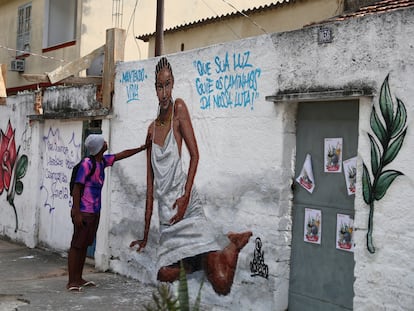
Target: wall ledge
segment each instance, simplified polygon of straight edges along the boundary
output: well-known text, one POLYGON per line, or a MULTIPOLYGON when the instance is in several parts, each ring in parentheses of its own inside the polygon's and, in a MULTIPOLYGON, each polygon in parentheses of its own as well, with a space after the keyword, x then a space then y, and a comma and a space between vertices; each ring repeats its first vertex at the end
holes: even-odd
POLYGON ((360 97, 371 97, 375 95, 373 89, 369 88, 365 88, 363 89, 350 89, 334 90, 302 92, 278 92, 278 94, 265 97, 266 101, 277 103, 284 102, 284 103, 291 102, 321 101, 330 100, 341 100, 352 99, 360 97))
POLYGON ((81 120, 86 119, 90 120, 97 119, 112 119, 113 116, 107 108, 103 108, 98 110, 78 111, 68 112, 50 112, 42 114, 30 115, 27 116, 30 121, 42 121, 50 119, 74 120, 81 120))

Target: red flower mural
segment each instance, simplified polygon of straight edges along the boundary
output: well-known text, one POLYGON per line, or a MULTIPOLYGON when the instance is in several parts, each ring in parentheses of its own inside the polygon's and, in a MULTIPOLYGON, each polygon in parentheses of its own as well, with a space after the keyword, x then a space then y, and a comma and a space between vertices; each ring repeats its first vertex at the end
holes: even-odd
POLYGON ((2 194, 4 189, 9 190, 12 177, 12 172, 17 156, 15 140, 15 131, 12 127, 9 120, 6 132, 0 131, 0 191, 0 195, 2 194))
POLYGON ((9 120, 6 131, 4 132, 0 129, 0 196, 6 189, 7 193, 7 200, 14 210, 16 223, 15 232, 17 232, 18 226, 18 222, 17 211, 14 203, 14 199, 16 194, 20 195, 23 191, 23 182, 20 180, 25 176, 28 165, 28 157, 24 155, 19 156, 20 146, 16 151, 15 131, 12 127, 10 120, 9 120))

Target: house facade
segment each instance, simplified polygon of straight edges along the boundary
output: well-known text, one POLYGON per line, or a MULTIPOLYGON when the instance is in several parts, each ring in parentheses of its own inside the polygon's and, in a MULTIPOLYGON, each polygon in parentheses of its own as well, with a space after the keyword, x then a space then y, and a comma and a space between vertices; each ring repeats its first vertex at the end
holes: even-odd
MULTIPOLYGON (((318 22, 343 13, 347 9, 353 9, 343 1, 332 0, 294 1, 290 0, 272 1, 262 5, 256 5, 252 2, 252 6, 243 10, 238 10, 219 16, 213 16, 168 28, 164 30, 163 50, 164 54, 170 54, 235 40, 251 37, 267 33, 281 32, 299 29, 307 25, 318 22)), ((152 58, 155 54, 155 32, 139 35, 136 38, 148 43, 148 55, 152 58)), ((214 3, 210 8, 214 11, 214 3)))
MULTIPOLYGON (((101 1, 72 1, 38 0, 27 1, 17 0, 10 1, 2 0, 0 4, 0 28, 9 30, 0 34, 0 64, 6 65, 6 86, 8 94, 14 94, 19 91, 30 90, 58 84, 45 77, 39 77, 66 65, 90 53, 105 43, 106 29, 114 27, 126 29, 125 44, 125 60, 145 59, 154 55, 154 36, 138 34, 155 32, 156 2, 147 0, 131 3, 117 0, 109 1, 103 5, 101 1)), ((319 21, 343 13, 343 2, 338 0, 298 1, 277 0, 279 1, 240 1, 234 7, 221 1, 214 2, 196 1, 174 3, 165 2, 164 9, 166 31, 164 53, 172 53, 267 33, 297 29, 307 24, 319 21), (192 21, 187 26, 186 21, 192 21)), ((88 64, 87 70, 76 71, 75 76, 100 76, 102 72, 103 55, 101 54, 88 64)))
MULTIPOLYGON (((414 214, 411 204, 414 198, 411 152, 414 141, 412 126, 414 88, 413 84, 414 7, 396 7, 383 13, 341 16, 324 23, 293 31, 272 33, 189 51, 167 55, 176 77, 172 96, 183 98, 188 106, 199 148, 200 158, 195 181, 207 217, 224 237, 227 232, 251 230, 254 234, 240 254, 231 293, 225 296, 218 296, 206 281, 200 299, 213 310, 334 310, 411 310, 414 299, 412 289, 414 282, 412 219, 414 214)), ((94 86, 47 88, 43 97, 43 115, 34 115, 33 108, 36 94, 30 92, 7 98, 6 105, 0 105, 0 156, 2 160, 0 186, 0 231, 3 236, 31 247, 42 247, 66 254, 72 233, 69 211, 71 206, 68 184, 71 168, 82 156, 82 141, 86 133, 99 130, 104 134, 112 152, 141 145, 145 139, 148 127, 157 115, 157 99, 154 88, 156 57, 139 61, 125 61, 117 65, 112 110, 99 115, 94 86), (65 119, 67 105, 84 113, 65 119)), ((153 216, 147 248, 139 253, 129 247, 130 241, 143 237, 146 188, 146 155, 142 153, 117 163, 108 170, 103 195, 103 206, 94 255, 96 267, 129 276, 142 282, 155 283, 158 239, 158 213, 153 216)), ((189 277, 191 296, 195 295, 203 276, 197 272, 189 277)), ((187 167, 189 158, 183 147, 182 164, 187 167)))

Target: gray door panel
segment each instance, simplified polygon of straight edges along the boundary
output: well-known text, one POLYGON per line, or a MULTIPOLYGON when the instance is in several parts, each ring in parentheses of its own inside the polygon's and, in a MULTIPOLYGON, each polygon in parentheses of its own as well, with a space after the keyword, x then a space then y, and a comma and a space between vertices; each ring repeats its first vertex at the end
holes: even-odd
POLYGON ((296 162, 295 172, 298 177, 308 152, 312 158, 313 173, 315 181, 315 188, 312 195, 296 183, 294 190, 294 201, 292 215, 293 225, 291 266, 289 296, 289 311, 301 310, 351 310, 353 297, 354 267, 353 253, 336 249, 336 227, 337 213, 354 216, 354 196, 348 196, 342 167, 342 173, 324 173, 324 138, 343 138, 342 161, 357 156, 358 126, 358 101, 338 101, 336 102, 300 103, 298 108, 297 123, 296 162), (322 228, 321 245, 304 242, 304 234, 305 208, 321 210, 322 216, 322 228))

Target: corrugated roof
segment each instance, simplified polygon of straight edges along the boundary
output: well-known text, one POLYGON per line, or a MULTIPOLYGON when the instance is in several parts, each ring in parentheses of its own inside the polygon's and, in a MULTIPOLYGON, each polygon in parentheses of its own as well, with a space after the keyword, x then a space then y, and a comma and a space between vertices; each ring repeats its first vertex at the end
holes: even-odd
POLYGON ((353 12, 340 15, 315 24, 318 24, 335 21, 340 21, 352 18, 358 17, 362 17, 368 15, 375 14, 379 14, 396 10, 403 9, 411 7, 414 7, 414 0, 381 0, 369 5, 360 7, 359 9, 353 12))
MULTIPOLYGON (((359 9, 353 12, 343 14, 330 18, 326 20, 310 24, 309 26, 326 23, 334 21, 340 21, 352 18, 375 14, 379 14, 396 10, 408 8, 414 6, 414 0, 380 0, 370 5, 360 7, 359 9)), ((287 4, 295 2, 297 0, 279 0, 266 5, 255 7, 239 12, 234 12, 218 16, 201 19, 190 23, 183 24, 164 30, 164 33, 170 33, 185 30, 199 26, 203 24, 213 23, 219 20, 227 19, 237 17, 241 15, 241 13, 248 15, 252 13, 256 13, 277 8, 287 4)), ((155 36, 155 32, 137 36, 136 38, 145 41, 143 42, 148 42, 151 37, 155 36)))
MULTIPOLYGON (((238 17, 243 14, 248 15, 252 13, 256 13, 267 10, 276 8, 286 4, 295 2, 297 0, 278 0, 266 5, 264 5, 247 9, 240 12, 234 12, 212 17, 200 19, 196 21, 189 23, 178 25, 174 27, 170 28, 164 30, 164 34, 166 33, 170 33, 178 31, 186 30, 192 28, 205 24, 213 23, 219 20, 228 19, 238 17)), ((152 37, 155 36, 155 32, 151 33, 145 34, 135 37, 146 42, 152 37)))

